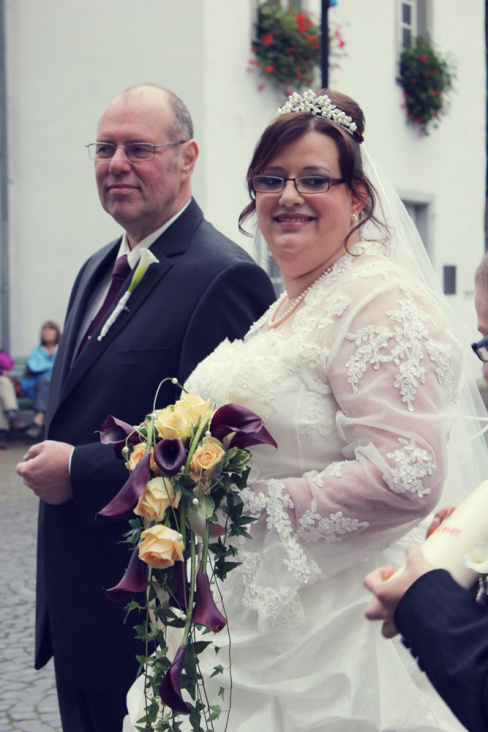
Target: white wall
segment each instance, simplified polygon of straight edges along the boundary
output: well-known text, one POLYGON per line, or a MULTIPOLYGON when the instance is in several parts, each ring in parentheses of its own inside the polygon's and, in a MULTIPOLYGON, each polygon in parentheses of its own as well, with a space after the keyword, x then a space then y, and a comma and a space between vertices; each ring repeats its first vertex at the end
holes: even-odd
MULTIPOLYGON (((70 3, 60 0, 10 0, 7 4, 7 50, 10 174, 11 319, 11 352, 24 355, 38 340, 40 322, 51 318, 62 322, 71 286, 79 267, 92 252, 119 234, 119 227, 101 208, 95 186, 92 164, 83 145, 94 140, 98 121, 105 107, 113 96, 127 86, 147 81, 160 83, 172 89, 187 102, 193 114, 197 134, 202 135, 204 84, 202 17, 202 2, 198 0, 86 0, 70 3)), ((195 175, 195 189, 203 189, 203 171, 200 165, 195 175)))

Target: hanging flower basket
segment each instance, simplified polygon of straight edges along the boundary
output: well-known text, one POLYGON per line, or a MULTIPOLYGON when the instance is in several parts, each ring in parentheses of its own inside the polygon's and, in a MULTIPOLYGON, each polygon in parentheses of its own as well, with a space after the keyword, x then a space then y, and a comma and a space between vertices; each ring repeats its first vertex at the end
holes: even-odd
POLYGON ((440 119, 449 110, 448 94, 452 89, 453 81, 455 77, 455 70, 451 61, 444 58, 433 46, 431 42, 419 36, 410 44, 404 47, 400 59, 400 76, 399 80, 404 92, 404 107, 406 111, 408 122, 418 127, 422 133, 428 135, 431 126, 437 127, 440 119))
POLYGON ((260 4, 258 8, 258 38, 254 41, 252 48, 255 58, 251 59, 249 69, 251 71, 258 69, 265 79, 273 81, 285 94, 311 85, 320 62, 321 48, 320 26, 312 18, 311 14, 305 11, 295 12, 279 4, 274 5, 260 4))

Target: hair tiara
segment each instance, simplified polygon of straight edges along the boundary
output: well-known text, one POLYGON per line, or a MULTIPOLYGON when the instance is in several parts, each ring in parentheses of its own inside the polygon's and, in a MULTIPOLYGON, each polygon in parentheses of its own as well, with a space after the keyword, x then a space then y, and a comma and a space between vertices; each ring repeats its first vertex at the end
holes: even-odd
POLYGON ((356 124, 351 117, 347 115, 335 105, 331 101, 327 95, 316 95, 315 92, 309 89, 303 93, 303 96, 295 92, 291 95, 286 103, 277 110, 275 117, 288 113, 305 112, 313 115, 317 117, 322 117, 330 120, 344 128, 350 135, 354 137, 360 142, 364 140, 363 136, 358 132, 356 124))

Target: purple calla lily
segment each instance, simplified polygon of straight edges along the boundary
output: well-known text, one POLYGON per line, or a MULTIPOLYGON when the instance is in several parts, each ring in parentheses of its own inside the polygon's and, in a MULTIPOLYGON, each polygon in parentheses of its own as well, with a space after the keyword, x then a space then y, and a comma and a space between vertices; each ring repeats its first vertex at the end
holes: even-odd
POLYGON ((133 550, 128 567, 124 575, 118 584, 106 591, 106 598, 111 601, 115 602, 128 601, 135 593, 144 592, 147 588, 147 573, 146 575, 147 564, 139 559, 139 548, 137 545, 133 550))
POLYGON ((260 417, 250 410, 242 406, 234 404, 227 404, 217 410, 213 416, 210 427, 211 432, 213 437, 221 440, 230 433, 235 433, 229 446, 243 448, 259 444, 268 444, 277 447, 277 444, 264 426, 260 417))
POLYGON ((96 515, 108 518, 125 518, 130 517, 151 476, 150 465, 150 454, 146 452, 142 457, 135 467, 129 478, 116 496, 96 515))
POLYGON ((156 446, 154 450, 154 459, 158 467, 169 477, 176 475, 185 464, 187 457, 185 446, 181 440, 177 439, 162 439, 156 446))
POLYGON ((102 425, 100 435, 100 439, 103 444, 112 444, 115 454, 117 458, 123 458, 122 451, 126 444, 135 444, 140 442, 140 438, 133 426, 112 416, 108 416, 102 425))
POLYGON ((221 614, 216 605, 211 591, 209 579, 206 573, 199 570, 197 574, 196 583, 196 599, 194 609, 192 615, 192 623, 200 624, 217 634, 227 623, 226 618, 221 614))
POLYGON ((183 562, 175 562, 174 569, 173 579, 168 601, 170 606, 179 608, 185 611, 188 605, 189 591, 189 583, 187 577, 187 569, 186 552, 183 552, 184 560, 183 562))
POLYGON ((177 713, 189 714, 190 710, 184 701, 181 693, 180 682, 187 646, 185 645, 180 645, 170 668, 166 673, 161 682, 159 692, 163 703, 177 713))

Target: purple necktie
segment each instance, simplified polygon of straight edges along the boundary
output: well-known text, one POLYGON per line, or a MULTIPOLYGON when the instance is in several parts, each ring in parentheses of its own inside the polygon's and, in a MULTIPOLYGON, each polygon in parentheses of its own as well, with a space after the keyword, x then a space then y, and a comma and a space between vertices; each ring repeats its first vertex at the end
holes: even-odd
POLYGON ((106 314, 116 299, 128 275, 131 271, 127 255, 123 255, 117 259, 112 275, 111 283, 105 299, 90 325, 84 337, 79 350, 81 351, 93 334, 100 323, 104 318, 106 314))

